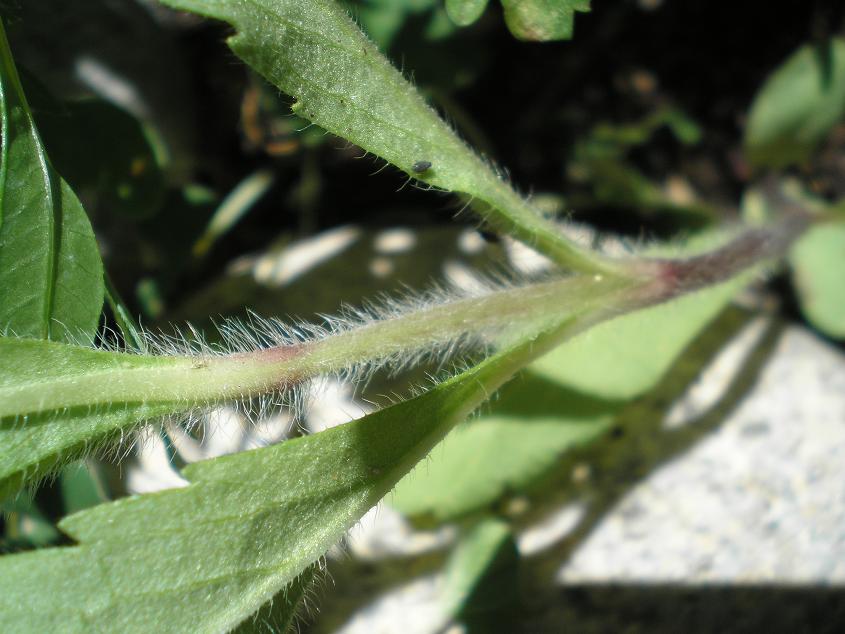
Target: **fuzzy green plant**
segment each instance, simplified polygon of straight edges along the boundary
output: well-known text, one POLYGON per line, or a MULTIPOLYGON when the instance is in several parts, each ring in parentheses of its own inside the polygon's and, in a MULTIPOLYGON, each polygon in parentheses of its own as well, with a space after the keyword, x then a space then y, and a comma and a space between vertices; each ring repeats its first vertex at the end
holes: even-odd
POLYGON ((228 22, 236 31, 227 43, 242 60, 295 100, 294 113, 405 172, 414 182, 459 196, 486 227, 522 241, 549 258, 557 267, 540 280, 504 275, 471 294, 435 289, 308 324, 256 319, 220 325, 221 343, 208 343, 195 331, 171 337, 135 329, 120 302, 106 287, 90 224, 74 195, 49 164, 2 31, 0 37, 3 154, 0 175, 0 427, 0 497, 9 496, 75 458, 116 444, 144 426, 192 416, 222 404, 234 404, 257 415, 279 404, 295 404, 310 381, 330 374, 361 381, 374 369, 404 367, 426 358, 449 359, 466 367, 411 397, 344 426, 261 449, 186 467, 187 487, 101 505, 65 518, 58 526, 74 544, 0 557, 0 631, 229 631, 275 600, 279 623, 295 608, 311 578, 314 564, 446 435, 526 365, 598 324, 619 323, 647 308, 691 298, 702 300, 680 326, 679 340, 691 337, 745 279, 783 256, 817 218, 797 210, 755 228, 734 228, 697 253, 675 247, 667 257, 641 253, 616 258, 581 244, 516 192, 492 165, 463 142, 365 36, 338 4, 330 0, 165 0, 168 6, 228 22), (123 330, 126 344, 93 345, 104 292, 123 330), (718 295, 699 293, 710 286, 729 290, 718 295))

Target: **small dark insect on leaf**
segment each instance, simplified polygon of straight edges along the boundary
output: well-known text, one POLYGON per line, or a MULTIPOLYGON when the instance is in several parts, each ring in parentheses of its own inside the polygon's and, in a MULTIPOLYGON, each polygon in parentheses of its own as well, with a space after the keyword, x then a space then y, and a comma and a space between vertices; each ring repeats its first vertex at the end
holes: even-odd
POLYGON ((412 171, 416 173, 422 173, 426 171, 431 168, 432 164, 430 161, 421 160, 415 162, 412 166, 412 171))

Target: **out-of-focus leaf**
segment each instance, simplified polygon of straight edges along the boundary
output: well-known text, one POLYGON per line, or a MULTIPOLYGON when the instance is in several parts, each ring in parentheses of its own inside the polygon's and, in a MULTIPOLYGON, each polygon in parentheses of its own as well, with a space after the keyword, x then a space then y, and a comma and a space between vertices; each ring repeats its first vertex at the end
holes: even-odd
POLYGON ((573 390, 607 400, 627 400, 643 394, 656 384, 681 352, 710 321, 725 307, 732 297, 749 279, 746 275, 729 282, 664 304, 650 308, 603 323, 574 338, 532 365, 533 371, 573 390))
POLYGON ((448 612, 463 621, 472 621, 496 619, 498 623, 497 631, 509 631, 502 619, 507 619, 508 609, 518 602, 518 568, 519 556, 513 536, 507 524, 497 519, 484 518, 462 535, 446 566, 446 577, 443 594, 448 612))
POLYGON ((59 482, 66 515, 103 503, 107 499, 101 484, 98 480, 98 475, 93 471, 94 467, 83 461, 79 461, 64 467, 59 475, 59 482))
POLYGON ((195 88, 180 46, 176 41, 178 29, 162 28, 168 17, 152 2, 97 0, 70 3, 63 0, 39 0, 35 2, 1 2, 18 64, 33 72, 54 96, 62 101, 75 101, 96 96, 111 103, 148 126, 160 158, 173 182, 181 182, 189 178, 196 160, 198 132, 201 126, 195 105, 195 88))
POLYGON ((134 318, 114 287, 109 276, 105 276, 105 297, 113 318, 128 350, 140 351, 143 350, 144 344, 142 335, 139 327, 134 318))
POLYGON ((628 148, 639 146, 648 142, 659 129, 665 126, 683 145, 694 145, 700 141, 702 134, 700 126, 690 117, 680 109, 671 107, 661 107, 640 120, 625 124, 599 123, 590 133, 587 142, 594 146, 598 144, 602 144, 605 154, 617 155, 628 148))
POLYGON ((594 127, 587 136, 576 144, 567 170, 573 181, 588 183, 593 191, 588 194, 574 194, 569 202, 578 208, 609 205, 626 209, 636 209, 651 214, 658 212, 683 217, 687 226, 712 220, 715 213, 707 204, 697 199, 690 187, 671 187, 653 181, 634 166, 628 157, 630 151, 649 142, 658 130, 665 128, 683 145, 694 145, 700 141, 702 132, 698 124, 680 109, 662 106, 640 120, 628 124, 601 123, 594 127))
POLYGON ((482 15, 488 4, 488 0, 446 0, 445 4, 448 15, 458 26, 467 26, 475 22, 482 15))
POLYGON ((790 255, 794 281, 804 314, 813 325, 829 336, 845 340, 845 276, 845 223, 816 226, 797 242, 790 255))
MULTIPOLYGON (((606 430, 618 409, 618 404, 585 396, 564 387, 552 380, 529 371, 506 387, 491 406, 492 412, 457 427, 434 452, 429 460, 400 482, 389 499, 393 506, 409 516, 429 515, 440 522, 490 505, 506 491, 519 491, 548 469, 570 448, 590 441, 606 430)), ((560 357, 559 351, 549 353, 560 357)))
POLYGON ((816 147, 845 113, 845 39, 833 38, 823 45, 805 45, 788 58, 766 81, 752 105, 744 141, 747 157, 755 165, 777 168, 806 161, 816 147))
POLYGON ((102 307, 104 290, 102 264, 93 232, 85 212, 72 190, 51 167, 24 95, 4 33, 0 30, 0 119, 2 123, 2 153, 0 157, 0 331, 22 336, 61 340, 93 339, 102 307))
POLYGON ((423 21, 430 27, 434 17, 433 13, 439 8, 441 0, 357 0, 354 5, 353 11, 362 27, 384 52, 389 50, 400 34, 404 34, 411 22, 423 21))
POLYGON ((675 181, 681 185, 673 190, 665 186, 661 186, 651 180, 621 157, 580 154, 573 163, 576 169, 570 170, 575 180, 588 180, 592 190, 587 196, 578 197, 574 196, 569 199, 575 207, 586 209, 596 206, 612 206, 617 208, 637 210, 650 217, 658 213, 670 215, 684 221, 686 226, 702 226, 713 220, 715 212, 707 203, 697 199, 691 188, 685 185, 686 181, 675 181))
POLYGON ((532 41, 543 41, 571 39, 574 31, 574 15, 576 11, 585 12, 590 10, 590 0, 501 0, 504 11, 505 20, 509 29, 517 38, 532 41))

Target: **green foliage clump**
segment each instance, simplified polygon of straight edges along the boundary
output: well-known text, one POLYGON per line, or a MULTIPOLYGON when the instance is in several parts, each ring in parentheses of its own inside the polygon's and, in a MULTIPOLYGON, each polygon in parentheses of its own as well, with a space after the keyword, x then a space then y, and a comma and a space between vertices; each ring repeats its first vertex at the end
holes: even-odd
MULTIPOLYGON (((776 180, 765 188, 765 212, 747 226, 723 228, 719 205, 678 195, 633 160, 667 129, 684 149, 706 142, 704 128, 682 110, 662 102, 632 124, 599 123, 575 142, 568 169, 588 186, 580 199, 552 197, 551 211, 542 208, 543 197, 525 197, 445 119, 336 2, 329 0, 163 0, 163 5, 227 23, 229 48, 253 71, 240 104, 244 137, 267 158, 223 195, 199 182, 179 182, 186 168, 202 173, 204 156, 181 162, 179 142, 156 127, 151 106, 133 113, 101 100, 53 102, 33 79, 21 82, 4 29, 0 31, 0 491, 5 523, 0 548, 19 551, 0 556, 0 628, 4 631, 236 631, 290 626, 316 580, 325 554, 382 498, 416 523, 460 522, 460 537, 446 565, 445 610, 452 619, 481 627, 512 622, 520 557, 514 538, 519 524, 503 509, 515 496, 530 495, 564 456, 604 440, 630 402, 652 392, 743 286, 784 259, 791 264, 797 296, 810 323, 832 338, 845 338, 843 207, 776 180), (153 319, 165 311, 162 286, 178 289, 197 275, 283 180, 303 215, 303 233, 314 233, 312 213, 326 189, 315 157, 335 136, 364 151, 417 187, 451 195, 508 249, 519 243, 542 256, 542 273, 506 273, 493 280, 471 275, 472 289, 437 289, 348 310, 312 323, 249 316, 207 329, 188 327, 171 338, 140 327, 105 268, 118 276, 125 246, 107 230, 113 224, 136 223, 136 256, 151 270, 178 270, 137 280, 135 304, 153 319), (311 382, 329 376, 357 383, 372 398, 369 382, 393 391, 399 373, 419 365, 432 369, 423 386, 344 426, 181 467, 182 487, 129 497, 109 494, 93 451, 127 454, 140 429, 172 447, 193 437, 190 422, 223 405, 256 417, 277 411, 300 413, 311 382), (582 209, 619 205, 655 217, 666 212, 686 231, 707 227, 695 241, 623 248, 595 232, 592 245, 552 211, 573 202, 582 209), (58 521, 42 512, 38 492, 56 475, 67 515, 58 521), (284 181, 292 156, 301 167, 299 181, 284 181), (275 99, 276 89, 288 97, 292 118, 275 99)), ((822 45, 803 47, 768 79, 752 105, 744 146, 748 170, 810 164, 845 112, 845 42, 832 37, 822 45)), ((361 7, 360 22, 379 30, 378 43, 396 43, 413 16, 429 11, 437 38, 452 28, 434 19, 444 11, 459 26, 479 25, 487 1, 450 0, 361 7)), ((507 27, 521 41, 571 39, 575 12, 590 10, 587 0, 501 2, 507 27)), ((281 287, 302 273, 305 256, 285 241, 254 262, 241 259, 230 267, 281 287)), ((232 279, 190 298, 216 307, 222 293, 241 301, 245 277, 232 279)), ((88 81, 121 96, 129 89, 100 66, 87 64, 88 81)), ((361 236, 359 230, 340 226, 327 242, 342 250, 361 236)), ((199 20, 159 8, 175 25, 199 20)), ((396 263, 385 258, 370 267, 376 276, 396 263)), ((306 277, 307 295, 319 312, 317 291, 306 277)), ((460 125, 468 138, 485 138, 473 125, 460 125)), ((434 258, 452 261, 438 238, 434 258)))

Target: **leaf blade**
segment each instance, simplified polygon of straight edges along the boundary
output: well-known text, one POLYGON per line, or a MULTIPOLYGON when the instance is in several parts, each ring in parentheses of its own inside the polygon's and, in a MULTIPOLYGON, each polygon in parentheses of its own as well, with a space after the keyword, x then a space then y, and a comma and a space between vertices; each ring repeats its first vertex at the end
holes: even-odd
POLYGON ((834 338, 845 339, 845 285, 842 281, 842 272, 845 268, 845 222, 831 225, 821 225, 813 228, 795 244, 790 254, 795 287, 799 297, 802 311, 810 322, 821 331, 834 338))
POLYGON ((184 473, 192 483, 186 488, 130 498, 88 509, 64 519, 59 527, 78 541, 79 545, 2 557, 0 561, 0 630, 25 624, 28 632, 61 625, 62 631, 86 631, 103 623, 123 631, 148 631, 152 623, 157 631, 220 630, 234 627, 292 581, 329 548, 458 422, 531 358, 551 346, 569 327, 562 328, 502 353, 416 397, 343 426, 281 444, 192 465, 184 473), (70 574, 75 580, 72 586, 65 582, 70 574))
POLYGON ((544 217, 500 178, 493 169, 463 142, 365 36, 338 3, 321 0, 164 0, 165 4, 176 9, 191 11, 232 24, 237 32, 227 42, 233 51, 274 85, 297 100, 292 109, 298 115, 400 168, 410 177, 440 188, 469 196, 475 209, 496 229, 508 233, 552 257, 566 268, 588 271, 604 271, 626 276, 624 267, 565 238, 554 223, 544 217), (420 171, 419 164, 429 164, 428 168, 420 171))
POLYGON ((0 329, 17 335, 67 341, 92 341, 96 330, 103 301, 104 288, 102 263, 90 223, 74 193, 51 167, 21 87, 4 32, 0 24, 0 110, 2 114, 2 149, 0 171, 0 329))
POLYGON ((508 525, 501 520, 491 517, 484 517, 461 536, 446 565, 443 594, 448 611, 467 625, 488 625, 483 630, 509 631, 517 625, 513 620, 513 609, 516 604, 519 591, 518 577, 519 555, 515 541, 508 525))
MULTIPOLYGON (((529 370, 520 375, 520 380, 506 386, 487 414, 457 427, 432 454, 424 466, 414 470, 398 484, 388 500, 393 507, 410 516, 429 516, 437 522, 452 520, 487 507, 508 491, 520 491, 545 472, 567 451, 595 439, 608 429, 621 404, 581 395, 529 370)), ((549 354, 559 356, 556 350, 549 354)))

